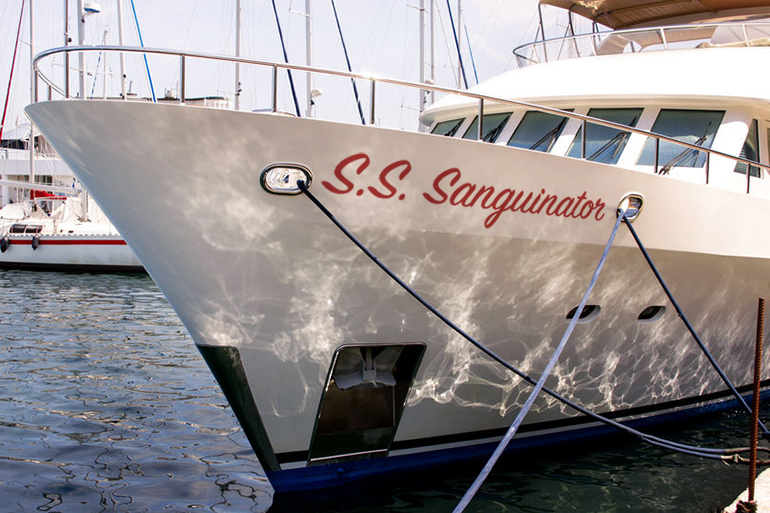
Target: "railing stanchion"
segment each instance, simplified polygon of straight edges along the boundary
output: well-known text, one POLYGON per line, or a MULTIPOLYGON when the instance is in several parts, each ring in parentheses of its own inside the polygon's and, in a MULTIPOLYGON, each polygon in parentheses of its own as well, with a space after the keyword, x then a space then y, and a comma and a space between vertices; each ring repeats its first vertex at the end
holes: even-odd
POLYGON ((746 167, 746 172, 747 180, 746 189, 746 193, 749 194, 750 192, 750 185, 751 171, 751 167, 747 162, 746 167))
POLYGON ((180 90, 179 99, 180 103, 185 103, 186 99, 186 56, 181 54, 180 59, 180 90))
MULTIPOLYGON (((69 59, 70 55, 69 52, 64 52, 65 57, 65 61, 64 65, 65 69, 65 99, 69 99, 70 97, 69 71, 69 59)), ((37 68, 35 72, 37 75, 37 68)))
POLYGON ((479 98, 478 111, 478 121, 477 140, 482 141, 483 139, 483 118, 484 102, 483 98, 479 98))
POLYGON ((375 111, 376 89, 376 80, 371 78, 371 82, 370 115, 370 124, 375 126, 375 111))
POLYGON ((581 139, 581 159, 585 159, 586 157, 586 132, 587 124, 586 120, 582 120, 581 139))
POLYGON ((272 82, 272 111, 273 113, 277 112, 277 92, 278 84, 277 86, 278 78, 278 67, 273 65, 272 82))
POLYGON ((37 103, 38 101, 38 72, 37 68, 34 68, 33 75, 32 91, 32 95, 33 103, 37 103))
POLYGON ((710 166, 710 152, 706 152, 706 159, 705 168, 706 182, 707 186, 709 184, 710 166))
POLYGON ((655 140, 655 145, 654 166, 654 173, 658 175, 659 163, 659 153, 660 139, 656 137, 655 140))

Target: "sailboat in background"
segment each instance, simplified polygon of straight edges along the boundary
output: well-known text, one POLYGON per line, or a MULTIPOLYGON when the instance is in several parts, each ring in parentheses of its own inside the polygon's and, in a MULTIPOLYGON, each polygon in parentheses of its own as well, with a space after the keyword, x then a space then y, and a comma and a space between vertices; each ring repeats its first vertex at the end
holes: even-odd
MULTIPOLYGON (((136 256, 113 226, 42 135, 36 134, 31 124, 18 124, 11 130, 3 132, 11 88, 24 11, 22 3, 19 23, 0 130, 0 268, 8 268, 39 270, 143 272, 144 269, 136 256), (35 164, 42 165, 44 172, 35 172, 35 164)), ((89 4, 90 12, 96 12, 97 6, 89 4)))

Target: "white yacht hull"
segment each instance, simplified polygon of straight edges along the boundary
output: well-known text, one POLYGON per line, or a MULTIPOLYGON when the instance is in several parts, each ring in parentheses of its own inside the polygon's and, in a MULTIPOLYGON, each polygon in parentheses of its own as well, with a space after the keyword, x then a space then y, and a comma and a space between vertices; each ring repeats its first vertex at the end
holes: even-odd
MULTIPOLYGON (((313 172, 311 191, 394 272, 454 322, 506 360, 537 379, 567 326, 566 314, 579 303, 611 231, 619 201, 629 191, 644 195, 644 209, 634 224, 666 282, 725 373, 739 387, 751 383, 757 297, 770 291, 770 238, 763 237, 767 200, 636 171, 486 143, 315 120, 169 105, 103 101, 37 103, 26 110, 113 222, 176 310, 223 387, 276 489, 321 486, 411 463, 451 459, 456 449, 475 455, 505 432, 531 387, 482 354, 412 299, 343 235, 306 197, 268 194, 259 183, 263 169, 277 163, 301 164, 313 172), (405 408, 394 412, 393 440, 385 449, 353 454, 355 426, 319 428, 326 421, 319 417, 336 352, 342 347, 405 347, 415 379, 405 378, 405 408), (515 199, 506 189, 524 193, 517 211, 501 210, 515 199), (486 186, 495 192, 472 200, 486 186)), ((625 227, 621 228, 589 303, 600 307, 593 319, 578 324, 547 386, 586 407, 624 419, 696 410, 728 400, 724 385, 688 333, 625 227), (667 307, 657 322, 638 321, 637 316, 651 305, 667 307)), ((523 441, 587 427, 586 420, 548 396, 539 397, 523 428, 523 441)))

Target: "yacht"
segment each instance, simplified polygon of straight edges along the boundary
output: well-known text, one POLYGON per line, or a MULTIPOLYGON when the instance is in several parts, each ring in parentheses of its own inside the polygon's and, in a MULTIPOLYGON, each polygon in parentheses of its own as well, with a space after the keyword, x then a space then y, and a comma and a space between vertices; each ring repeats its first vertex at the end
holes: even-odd
POLYGON ((103 213, 83 189, 46 139, 38 134, 34 136, 34 163, 30 161, 29 139, 30 125, 21 124, 4 133, 0 146, 0 269, 16 269, 52 271, 115 272, 144 272, 141 263, 103 213))
POLYGON ((519 67, 466 90, 246 58, 136 47, 68 47, 44 51, 36 58, 37 82, 43 81, 40 64, 62 52, 107 51, 168 56, 179 70, 180 99, 175 103, 64 99, 31 103, 26 112, 100 204, 175 309, 219 383, 276 492, 339 485, 362 477, 488 455, 508 430, 569 326, 572 333, 544 385, 553 393, 539 395, 509 448, 541 446, 608 432, 590 411, 626 425, 661 423, 734 406, 751 387, 758 298, 770 292, 769 182, 770 58, 770 1, 541 0, 540 5, 561 8, 570 19, 588 19, 590 32, 537 40, 514 50, 519 67), (185 104, 186 65, 199 58, 269 69, 332 76, 369 88, 368 125, 279 114, 274 85, 271 113, 205 108, 185 104), (420 116, 426 131, 393 129, 375 125, 378 91, 386 87, 428 91, 440 98, 420 116), (584 294, 604 254, 607 258, 590 295, 584 294))

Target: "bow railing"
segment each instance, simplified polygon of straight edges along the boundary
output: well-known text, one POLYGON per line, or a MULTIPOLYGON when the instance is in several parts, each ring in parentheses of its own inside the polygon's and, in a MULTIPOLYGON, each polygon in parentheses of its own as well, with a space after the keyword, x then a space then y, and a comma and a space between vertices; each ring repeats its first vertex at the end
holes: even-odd
MULTIPOLYGON (((477 139, 482 140, 484 109, 490 105, 508 105, 578 120, 582 126, 581 158, 585 158, 586 126, 592 124, 608 127, 624 132, 641 135, 653 139, 655 147, 654 172, 667 171, 666 163, 659 162, 659 149, 662 142, 678 145, 684 150, 692 150, 705 153, 705 184, 709 183, 710 168, 715 157, 746 164, 746 192, 749 194, 752 177, 750 170, 752 166, 768 171, 770 167, 752 160, 686 142, 660 134, 605 120, 564 110, 501 97, 482 94, 469 90, 461 90, 430 84, 302 65, 199 52, 157 48, 103 45, 99 46, 70 46, 49 49, 38 54, 33 60, 32 77, 34 101, 38 101, 39 81, 49 85, 49 96, 54 92, 70 100, 69 87, 58 87, 51 78, 44 75, 39 69, 41 61, 55 55, 79 52, 110 52, 128 54, 147 54, 173 57, 178 60, 178 72, 179 94, 175 101, 184 104, 187 100, 187 62, 191 59, 225 62, 268 68, 272 70, 271 112, 278 112, 278 70, 287 70, 366 81, 370 83, 369 108, 369 124, 375 124, 376 114, 377 84, 387 84, 422 91, 459 96, 477 104, 478 120, 477 139)), ((70 69, 65 68, 65 84, 70 82, 70 69)), ((92 98, 99 101, 103 98, 92 98)))

